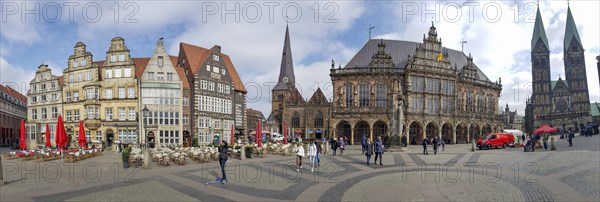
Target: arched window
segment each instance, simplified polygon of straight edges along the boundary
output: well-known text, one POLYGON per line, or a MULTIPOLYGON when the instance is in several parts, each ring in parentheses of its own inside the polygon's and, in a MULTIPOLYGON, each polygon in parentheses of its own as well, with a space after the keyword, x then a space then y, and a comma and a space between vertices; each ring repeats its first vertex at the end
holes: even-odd
POLYGON ((362 107, 368 107, 369 105, 369 84, 367 83, 361 83, 359 86, 359 106, 362 107))
POLYGON ((353 87, 351 83, 347 83, 346 86, 346 107, 350 107, 353 106, 353 87))
POLYGON ((292 118, 292 127, 296 128, 300 127, 300 114, 298 112, 294 112, 292 118))
POLYGON ((387 105, 387 86, 383 83, 378 83, 376 86, 376 106, 379 107, 386 107, 387 105))
POLYGON ((314 118, 314 127, 318 128, 323 127, 323 115, 320 111, 318 112, 317 113, 314 118))

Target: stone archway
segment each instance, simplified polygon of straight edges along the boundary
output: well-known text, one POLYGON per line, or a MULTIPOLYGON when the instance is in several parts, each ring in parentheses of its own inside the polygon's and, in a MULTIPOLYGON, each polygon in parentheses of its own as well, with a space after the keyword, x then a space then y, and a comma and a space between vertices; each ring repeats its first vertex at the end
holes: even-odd
POLYGON ((355 126, 354 129, 353 142, 351 142, 355 145, 359 145, 361 144, 362 136, 365 135, 368 139, 370 136, 370 128, 369 124, 365 121, 358 121, 355 126))
POLYGON ((427 124, 426 129, 426 137, 429 141, 432 138, 437 138, 439 134, 439 129, 435 123, 431 122, 427 124))
POLYGON ((478 124, 474 123, 472 123, 469 128, 469 139, 473 139, 477 140, 481 136, 481 132, 479 127, 478 124))
POLYGON ((421 124, 417 123, 419 122, 413 121, 409 126, 409 135, 410 143, 413 144, 417 144, 421 142, 422 142, 422 129, 423 131, 421 124))
POLYGON ((378 136, 382 136, 382 137, 388 134, 388 130, 387 125, 385 122, 381 121, 378 121, 374 123, 373 128, 373 138, 377 138, 378 136))
POLYGON ((442 140, 448 143, 452 142, 453 138, 453 129, 451 125, 452 124, 446 123, 442 126, 442 140))
POLYGON ((467 132, 467 128, 465 124, 463 123, 459 123, 456 127, 456 143, 467 143, 468 139, 467 132))
POLYGON ((486 135, 491 133, 493 132, 491 127, 490 125, 486 123, 486 125, 485 123, 482 129, 482 133, 483 131, 482 135, 486 135))
POLYGON ((351 132, 351 126, 349 122, 344 120, 343 120, 339 122, 336 128, 336 135, 339 140, 339 137, 346 136, 346 137, 350 136, 351 132))

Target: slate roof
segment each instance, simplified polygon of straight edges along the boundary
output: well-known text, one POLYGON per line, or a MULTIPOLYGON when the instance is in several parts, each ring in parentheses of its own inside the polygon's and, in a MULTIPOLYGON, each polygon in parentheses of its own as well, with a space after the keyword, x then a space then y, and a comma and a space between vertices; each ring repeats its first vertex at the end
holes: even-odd
MULTIPOLYGON (((404 69, 409 59, 409 55, 413 56, 416 52, 416 48, 422 43, 408 41, 394 40, 390 40, 382 39, 386 46, 386 51, 392 58, 392 60, 396 67, 404 69)), ((372 59, 372 56, 377 53, 378 47, 378 43, 382 40, 378 39, 372 39, 367 42, 351 60, 343 68, 367 68, 372 59)), ((447 48, 449 60, 452 66, 456 65, 459 73, 467 63, 467 56, 463 52, 447 48)), ((490 81, 486 75, 477 67, 478 76, 481 80, 490 81)))
POLYGON ((278 82, 274 88, 272 89, 274 90, 287 89, 287 84, 283 82, 283 79, 286 75, 289 79, 289 83, 294 84, 295 82, 295 76, 293 66, 293 60, 291 48, 291 43, 289 35, 289 30, 287 25, 285 34, 284 43, 280 68, 280 73, 279 75, 278 82))
POLYGON ((533 50, 539 38, 541 38, 547 49, 548 47, 549 49, 549 45, 548 41, 544 27, 543 22, 540 11, 539 7, 538 7, 536 15, 536 19, 535 21, 533 34, 531 44, 531 50, 533 50))
POLYGON ((565 84, 565 86, 569 87, 567 81, 568 80, 563 80, 559 78, 559 80, 552 80, 551 83, 551 90, 554 90, 555 87, 558 82, 561 81, 565 84))

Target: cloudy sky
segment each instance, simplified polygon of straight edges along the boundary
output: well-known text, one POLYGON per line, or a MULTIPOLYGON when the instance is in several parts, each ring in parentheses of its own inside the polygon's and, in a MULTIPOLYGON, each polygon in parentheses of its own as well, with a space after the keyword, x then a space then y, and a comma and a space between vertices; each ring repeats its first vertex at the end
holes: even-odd
MULTIPOLYGON (((52 1, 36 2, 2 1, 0 36, 0 83, 26 91, 37 67, 42 63, 49 64, 55 74, 61 74, 76 43, 81 40, 94 55, 94 60, 104 60, 111 38, 121 36, 125 39, 133 57, 151 57, 157 38, 164 37, 170 55, 178 55, 178 43, 185 42, 209 48, 216 44, 222 46, 222 51, 230 55, 248 91, 248 106, 260 110, 268 117, 270 110, 270 90, 277 80, 286 23, 289 24, 296 78, 302 93, 307 100, 317 87, 321 88, 327 96, 331 95, 330 79, 328 75, 332 59, 344 66, 368 40, 368 25, 376 27, 371 31, 374 38, 420 41, 434 20, 444 47, 460 50, 462 38, 466 41, 464 52, 473 54, 475 62, 492 81, 502 77, 503 89, 499 109, 507 103, 522 116, 526 98, 530 93, 530 44, 535 17, 536 1, 425 1, 313 1, 309 0, 280 2, 276 1, 155 1, 52 1)), ((595 57, 600 54, 600 2, 582 0, 569 2, 584 46, 588 80, 591 101, 600 101, 600 90, 595 57)), ((551 49, 552 78, 564 77, 562 54, 567 5, 567 1, 541 1, 540 6, 551 49)))

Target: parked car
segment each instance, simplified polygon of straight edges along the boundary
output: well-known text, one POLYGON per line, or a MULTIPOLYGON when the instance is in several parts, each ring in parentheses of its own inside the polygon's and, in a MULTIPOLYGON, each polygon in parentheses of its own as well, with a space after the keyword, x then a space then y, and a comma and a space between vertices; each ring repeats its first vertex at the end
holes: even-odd
POLYGON ((271 139, 276 142, 283 142, 283 135, 277 133, 273 133, 272 135, 271 133, 271 139))
POLYGON ((509 133, 496 133, 494 134, 489 134, 485 137, 478 140, 477 141, 477 146, 479 149, 488 148, 486 149, 500 148, 504 148, 509 146, 510 145, 514 145, 515 140, 513 135, 509 133))

